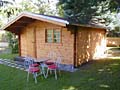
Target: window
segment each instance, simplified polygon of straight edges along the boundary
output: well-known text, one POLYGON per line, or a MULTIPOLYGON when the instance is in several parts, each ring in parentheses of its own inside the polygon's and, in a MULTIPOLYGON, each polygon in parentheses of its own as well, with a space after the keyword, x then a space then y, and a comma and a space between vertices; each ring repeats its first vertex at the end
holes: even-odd
POLYGON ((56 30, 48 29, 50 30, 46 30, 46 42, 49 43, 60 43, 61 41, 61 31, 58 29, 59 30, 55 29, 56 30))

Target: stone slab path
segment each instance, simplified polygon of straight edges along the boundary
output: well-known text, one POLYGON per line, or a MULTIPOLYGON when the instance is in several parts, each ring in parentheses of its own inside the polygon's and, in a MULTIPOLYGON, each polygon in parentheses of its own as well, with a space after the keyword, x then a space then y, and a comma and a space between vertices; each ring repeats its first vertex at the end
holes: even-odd
POLYGON ((23 67, 25 66, 19 63, 15 63, 17 62, 7 59, 0 59, 0 64, 1 64, 11 67, 15 68, 26 71, 27 70, 23 67))

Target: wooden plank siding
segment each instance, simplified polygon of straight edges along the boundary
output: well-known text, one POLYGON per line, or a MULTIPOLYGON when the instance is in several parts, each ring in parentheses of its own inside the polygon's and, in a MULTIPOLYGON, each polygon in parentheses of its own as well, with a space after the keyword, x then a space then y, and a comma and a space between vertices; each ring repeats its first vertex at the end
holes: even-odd
POLYGON ((77 45, 77 65, 81 65, 81 64, 100 57, 104 54, 105 46, 106 48, 105 33, 106 33, 104 29, 99 29, 89 28, 83 27, 79 27, 77 33, 77 43, 76 41, 77 45))
POLYGON ((61 27, 61 26, 49 23, 40 21, 37 21, 29 25, 25 28, 22 30, 21 35, 21 56, 29 56, 27 55, 34 57, 38 58, 38 59, 43 57, 47 57, 48 53, 51 51, 53 51, 57 53, 57 56, 61 55, 63 58, 62 63, 65 64, 74 64, 74 34, 73 34, 69 31, 68 31, 66 27, 61 27), (45 31, 50 28, 51 28, 55 29, 53 28, 61 29, 61 43, 48 43, 44 42, 46 41, 45 35, 45 31), (36 56, 35 54, 36 52, 36 56), (34 33, 36 34, 33 34, 34 33))

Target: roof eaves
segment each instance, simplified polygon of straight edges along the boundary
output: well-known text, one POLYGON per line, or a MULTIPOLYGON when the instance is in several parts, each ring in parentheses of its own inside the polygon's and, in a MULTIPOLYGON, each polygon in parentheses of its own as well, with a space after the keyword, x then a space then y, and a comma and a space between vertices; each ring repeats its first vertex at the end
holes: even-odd
POLYGON ((98 25, 91 25, 87 24, 89 25, 79 24, 69 24, 72 25, 84 27, 94 28, 103 29, 107 29, 107 27, 98 25))
POLYGON ((30 18, 38 20, 41 20, 51 22, 55 22, 53 23, 58 24, 64 26, 68 25, 70 23, 66 20, 61 19, 57 18, 51 17, 48 16, 35 14, 27 12, 22 12, 22 13, 17 16, 17 17, 13 19, 9 22, 2 28, 3 30, 10 26, 12 24, 16 21, 20 19, 20 18, 24 16, 30 18))
POLYGON ((4 30, 6 29, 4 28, 6 28, 12 24, 16 21, 20 19, 20 18, 24 16, 24 14, 22 13, 20 14, 13 19, 9 21, 6 25, 1 28, 4 30))

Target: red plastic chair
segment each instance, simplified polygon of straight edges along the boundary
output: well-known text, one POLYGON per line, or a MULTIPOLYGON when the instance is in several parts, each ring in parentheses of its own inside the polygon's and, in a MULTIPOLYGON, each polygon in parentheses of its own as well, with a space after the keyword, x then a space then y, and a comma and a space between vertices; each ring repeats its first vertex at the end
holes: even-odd
POLYGON ((29 74, 32 73, 35 80, 35 83, 37 83, 37 78, 38 74, 40 71, 39 64, 35 63, 34 64, 34 59, 30 57, 25 57, 24 65, 28 72, 27 79, 28 82, 29 80, 29 74))
POLYGON ((56 81, 57 79, 57 71, 58 69, 60 73, 59 66, 61 62, 61 57, 57 57, 57 59, 55 63, 51 65, 48 65, 47 70, 46 77, 47 79, 49 71, 54 71, 56 81))
POLYGON ((33 74, 33 78, 35 79, 35 83, 37 83, 37 77, 39 72, 40 74, 40 68, 38 67, 34 67, 31 65, 30 65, 28 70, 27 81, 29 81, 29 75, 30 73, 33 74))
POLYGON ((25 58, 24 62, 24 66, 27 70, 29 67, 29 65, 32 65, 32 67, 39 67, 39 64, 35 63, 34 64, 34 59, 30 57, 25 57, 24 60, 25 58))
POLYGON ((55 79, 57 80, 57 68, 58 68, 56 64, 51 64, 53 65, 49 65, 47 68, 47 70, 46 79, 48 76, 49 71, 54 71, 55 75, 55 79))

